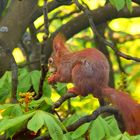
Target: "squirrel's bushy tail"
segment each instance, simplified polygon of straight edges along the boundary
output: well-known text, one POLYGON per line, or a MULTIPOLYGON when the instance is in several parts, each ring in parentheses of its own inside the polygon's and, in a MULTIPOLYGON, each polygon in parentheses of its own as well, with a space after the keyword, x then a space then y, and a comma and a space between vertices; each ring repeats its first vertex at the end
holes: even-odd
POLYGON ((133 135, 135 135, 140 134, 140 105, 135 101, 126 93, 119 91, 116 90, 112 88, 108 87, 109 88, 104 88, 103 91, 103 96, 109 99, 112 104, 118 109, 122 116, 125 126, 126 131, 130 134, 133 135))

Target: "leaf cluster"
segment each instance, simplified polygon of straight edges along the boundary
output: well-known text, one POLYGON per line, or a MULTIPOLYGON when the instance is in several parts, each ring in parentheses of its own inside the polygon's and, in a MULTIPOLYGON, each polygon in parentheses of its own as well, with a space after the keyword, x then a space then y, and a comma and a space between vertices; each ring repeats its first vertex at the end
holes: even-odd
MULTIPOLYGON (((6 96, 3 92, 0 92, 1 97, 1 103, 4 102, 0 106, 0 112, 1 116, 0 123, 0 132, 1 136, 5 135, 5 139, 11 138, 12 139, 16 139, 20 133, 24 130, 29 133, 27 138, 32 137, 32 139, 36 139, 49 138, 55 140, 83 140, 88 137, 92 140, 101 140, 105 139, 112 140, 112 139, 117 140, 130 139, 137 140, 140 136, 135 137, 131 137, 126 133, 122 134, 118 127, 117 123, 113 115, 108 117, 100 116, 95 120, 88 123, 82 125, 74 131, 70 132, 67 131, 67 127, 75 122, 84 115, 74 112, 70 114, 60 121, 57 116, 52 113, 51 108, 53 104, 51 97, 52 92, 51 88, 47 83, 47 81, 45 81, 43 93, 43 97, 38 100, 33 100, 28 104, 29 109, 27 113, 25 110, 25 105, 20 103, 20 102, 15 104, 9 103, 4 103, 10 97, 11 89, 10 84, 11 86, 11 72, 6 72, 0 80, 0 87, 1 91, 5 91, 7 92, 6 96), (10 87, 5 89, 6 85, 10 87)), ((40 71, 34 70, 36 71, 29 72, 25 69, 20 69, 18 76, 19 82, 18 87, 17 98, 19 98, 18 92, 27 92, 31 90, 31 89, 37 93, 38 91, 39 79, 40 75, 40 71)), ((60 92, 60 96, 64 92, 65 92, 67 87, 66 84, 59 84, 59 82, 56 86, 56 90, 60 92)), ((63 112, 64 110, 59 111, 63 112)), ((64 115, 60 115, 61 117, 64 115)))

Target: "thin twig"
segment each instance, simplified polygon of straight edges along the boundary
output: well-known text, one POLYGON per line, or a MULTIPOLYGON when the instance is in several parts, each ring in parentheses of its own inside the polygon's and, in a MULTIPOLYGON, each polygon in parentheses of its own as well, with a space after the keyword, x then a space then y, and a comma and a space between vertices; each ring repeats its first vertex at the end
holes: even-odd
POLYGON ((62 120, 62 119, 56 111, 55 109, 60 107, 62 103, 69 99, 73 97, 76 97, 77 95, 73 93, 67 93, 65 94, 58 99, 52 106, 52 113, 55 113, 58 117, 61 122, 62 120))
POLYGON ((85 13, 88 18, 89 22, 90 25, 93 32, 94 33, 98 36, 96 37, 99 37, 100 41, 101 41, 106 45, 113 49, 118 56, 119 54, 119 56, 124 58, 128 60, 133 60, 139 62, 140 62, 140 58, 136 57, 133 57, 129 55, 123 53, 118 50, 114 47, 115 45, 111 42, 108 41, 101 36, 98 32, 95 25, 93 20, 91 11, 89 10, 87 5, 85 3, 83 4, 87 6, 86 7, 82 6, 78 1, 79 0, 74 0, 75 2, 75 3, 79 9, 85 13))
MULTIPOLYGON (((77 10, 73 11, 65 15, 61 16, 58 15, 62 12, 58 11, 56 14, 55 12, 54 16, 49 20, 50 24, 52 21, 57 19, 62 20, 68 18, 72 15, 76 13, 79 13, 80 11, 81 10, 77 10)), ((45 25, 43 24, 39 26, 37 30, 37 33, 44 32, 44 29, 40 29, 45 25)))
POLYGON ((48 39, 49 33, 49 25, 48 12, 47 4, 47 0, 44 0, 43 12, 44 18, 44 22, 45 32, 48 39))
POLYGON ((58 101, 57 101, 53 104, 52 109, 53 110, 56 108, 60 107, 62 103, 68 99, 73 98, 71 97, 76 97, 77 95, 73 93, 67 93, 65 94, 58 99, 58 101))
POLYGON ((54 0, 57 1, 59 3, 61 3, 62 5, 65 4, 63 5, 72 4, 72 0, 54 0))
POLYGON ((45 43, 45 41, 41 46, 41 55, 40 59, 41 63, 41 76, 39 85, 39 89, 38 93, 34 98, 34 99, 38 99, 41 98, 41 97, 43 93, 43 86, 46 75, 48 71, 48 67, 46 66, 45 59, 46 58, 44 53, 45 51, 44 52, 45 43))
POLYGON ((43 37, 43 42, 41 46, 41 53, 40 57, 41 69, 41 76, 40 81, 38 94, 35 96, 35 99, 38 99, 42 96, 43 92, 43 86, 46 75, 48 71, 48 68, 46 64, 46 57, 45 52, 46 42, 48 38, 50 33, 49 32, 49 24, 48 13, 47 4, 47 0, 44 0, 43 12, 44 16, 44 23, 45 31, 46 35, 44 36, 43 37))
POLYGON ((113 40, 113 42, 121 44, 125 43, 127 41, 132 41, 140 38, 140 34, 132 34, 134 35, 121 31, 115 31, 109 27, 106 29, 108 30, 107 33, 107 37, 112 40, 113 40))
POLYGON ((21 64, 18 64, 19 69, 20 68, 24 68, 23 67, 33 64, 41 62, 40 61, 40 59, 36 59, 36 60, 30 62, 26 62, 21 64))

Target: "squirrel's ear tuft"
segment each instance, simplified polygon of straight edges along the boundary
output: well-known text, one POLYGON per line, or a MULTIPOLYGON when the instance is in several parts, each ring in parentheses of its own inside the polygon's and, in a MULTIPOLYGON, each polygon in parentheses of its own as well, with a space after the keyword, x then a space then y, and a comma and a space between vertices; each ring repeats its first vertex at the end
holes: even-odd
POLYGON ((55 52, 62 50, 64 47, 65 49, 65 40, 66 40, 64 35, 62 33, 58 33, 55 37, 53 41, 53 48, 55 52))

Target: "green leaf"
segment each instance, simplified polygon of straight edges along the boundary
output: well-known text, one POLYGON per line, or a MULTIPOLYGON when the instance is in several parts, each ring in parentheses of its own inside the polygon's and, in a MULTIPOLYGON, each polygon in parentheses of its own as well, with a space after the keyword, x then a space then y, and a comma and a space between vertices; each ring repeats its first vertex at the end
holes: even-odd
POLYGON ((53 101, 49 98, 48 97, 44 97, 46 104, 52 106, 53 105, 53 101))
POLYGON ((126 0, 126 5, 129 11, 132 12, 133 8, 132 10, 132 1, 130 0, 126 0))
POLYGON ((4 85, 3 86, 1 89, 0 87, 0 102, 4 102, 7 98, 11 96, 11 84, 8 83, 4 85))
POLYGON ((2 112, 3 117, 4 116, 15 117, 20 116, 24 113, 23 112, 20 105, 18 104, 14 104, 16 105, 10 106, 6 109, 5 108, 4 112, 2 112))
POLYGON ((34 100, 30 102, 32 103, 29 103, 29 108, 34 109, 32 108, 36 109, 37 108, 38 109, 45 110, 45 111, 51 108, 51 107, 53 103, 51 99, 47 97, 43 97, 38 100, 34 100))
POLYGON ((100 124, 103 128, 107 138, 108 138, 113 135, 115 135, 115 133, 113 129, 111 129, 111 125, 110 127, 106 121, 104 121, 106 120, 101 117, 99 117, 100 123, 100 124))
POLYGON ((29 70, 28 72, 27 68, 21 68, 23 69, 19 69, 18 72, 18 77, 23 77, 27 75, 28 73, 29 75, 29 70))
POLYGON ((118 11, 124 8, 125 4, 125 0, 110 0, 110 2, 118 11))
POLYGON ((67 118, 63 121, 63 124, 66 126, 68 126, 78 120, 81 116, 77 114, 73 114, 73 115, 67 118))
POLYGON ((62 129, 67 132, 67 131, 64 125, 62 124, 64 123, 62 123, 53 115, 49 113, 48 113, 54 120, 58 125, 58 126, 62 127, 60 128, 62 129))
POLYGON ((23 125, 27 122, 25 121, 23 122, 22 122, 17 125, 6 130, 6 138, 8 139, 10 136, 11 140, 13 136, 22 129, 25 125, 23 125))
POLYGON ((5 72, 5 73, 0 80, 0 102, 4 102, 7 98, 11 96, 11 72, 7 72, 9 71, 5 72))
POLYGON ((108 116, 108 117, 104 118, 105 121, 107 122, 110 130, 110 132, 113 132, 111 135, 113 136, 113 135, 118 135, 118 134, 121 134, 121 132, 118 126, 116 119, 114 118, 114 115, 111 116, 108 116), (113 130, 113 131, 112 131, 113 130), (115 133, 114 133, 115 132, 115 133))
POLYGON ((11 72, 7 71, 5 73, 0 80, 0 88, 2 88, 5 84, 10 83, 11 83, 11 78, 12 80, 11 76, 11 72))
POLYGON ((31 83, 30 74, 28 73, 25 75, 23 75, 19 76, 18 82, 19 80, 17 92, 19 93, 20 92, 26 92, 30 89, 31 85, 31 83))
POLYGON ((36 112, 34 116, 33 116, 31 120, 29 120, 27 127, 29 129, 32 131, 36 132, 43 126, 44 122, 43 118, 39 110, 37 111, 36 112))
POLYGON ((6 109, 10 107, 14 106, 14 104, 2 104, 4 105, 0 105, 0 110, 6 109))
POLYGON ((61 95, 65 94, 67 91, 67 87, 65 83, 61 83, 57 82, 56 87, 57 92, 61 95))
POLYGON ((58 121, 53 115, 43 111, 39 110, 38 110, 31 120, 29 121, 27 127, 28 125, 28 129, 29 129, 36 132, 44 125, 46 125, 46 126, 48 129, 49 133, 53 140, 59 140, 63 139, 63 132, 61 128, 63 127, 61 127, 62 125, 60 121, 58 124, 58 121))
POLYGON ((48 114, 50 113, 43 113, 45 123, 48 129, 50 135, 53 140, 62 140, 63 138, 63 132, 61 128, 62 127, 58 125, 58 124, 51 115, 48 114))
POLYGON ((136 135, 138 136, 132 136, 132 140, 140 140, 140 135, 136 135))
POLYGON ((63 140, 73 140, 71 136, 71 133, 69 132, 63 135, 63 140))
POLYGON ((50 97, 51 97, 51 88, 47 81, 45 81, 43 85, 43 96, 50 97))
POLYGON ((103 118, 99 116, 94 122, 93 120, 90 131, 90 136, 91 140, 94 138, 94 140, 97 140, 108 139, 112 137, 114 137, 121 134, 121 133, 119 129, 116 121, 114 117, 115 116, 110 116, 103 119, 103 118))
POLYGON ((89 137, 90 135, 90 140, 102 140, 105 136, 105 132, 103 127, 104 127, 101 123, 100 117, 99 117, 94 121, 93 122, 91 126, 90 133, 89 137))
POLYGON ((31 78, 31 82, 36 93, 38 93, 39 87, 40 78, 41 74, 40 71, 35 70, 30 73, 31 78))
POLYGON ((109 138, 108 140, 122 140, 122 134, 121 134, 119 135, 118 135, 114 137, 109 138))
POLYGON ((91 123, 86 123, 82 125, 78 128, 72 133, 72 137, 73 139, 77 139, 84 135, 88 129, 90 124, 91 123))
POLYGON ((8 129, 17 125, 30 118, 34 113, 35 112, 32 112, 18 117, 16 117, 12 119, 4 119, 3 121, 3 118, 0 122, 0 127, 1 125, 0 129, 0 133, 8 129))
POLYGON ((139 71, 136 73, 130 78, 129 83, 135 81, 133 80, 137 80, 140 76, 140 71, 139 71))
MULTIPOLYGON (((124 134, 120 134, 116 136, 109 138, 109 140, 135 140, 134 137, 130 136, 129 134, 125 132, 124 134)), ((137 140, 139 140, 138 138, 137 140)))

